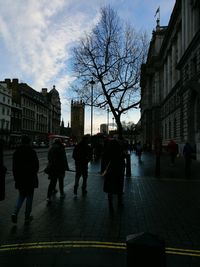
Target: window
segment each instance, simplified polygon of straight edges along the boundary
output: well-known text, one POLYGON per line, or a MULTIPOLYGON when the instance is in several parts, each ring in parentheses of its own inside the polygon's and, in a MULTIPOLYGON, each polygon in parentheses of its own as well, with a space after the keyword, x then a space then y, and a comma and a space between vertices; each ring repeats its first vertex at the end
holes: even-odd
POLYGON ((171 121, 169 121, 169 138, 171 138, 171 121))
POLYGON ((174 132, 174 138, 176 138, 177 134, 177 122, 175 117, 174 120, 174 128, 173 126, 174 132))

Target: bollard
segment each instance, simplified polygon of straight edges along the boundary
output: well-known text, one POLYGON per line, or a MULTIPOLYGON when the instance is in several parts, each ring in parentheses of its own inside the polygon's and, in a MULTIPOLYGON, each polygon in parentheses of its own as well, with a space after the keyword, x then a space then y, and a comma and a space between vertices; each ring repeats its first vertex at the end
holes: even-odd
POLYGON ((127 154, 126 159, 126 177, 131 177, 131 159, 130 154, 127 154))
POLYGON ((155 175, 158 179, 160 176, 160 155, 156 155, 155 171, 155 175))
POLYGON ((166 267, 165 248, 165 243, 164 241, 159 239, 156 235, 149 233, 142 232, 137 234, 128 235, 126 240, 127 250, 127 267, 140 267, 145 266, 162 267, 166 267))

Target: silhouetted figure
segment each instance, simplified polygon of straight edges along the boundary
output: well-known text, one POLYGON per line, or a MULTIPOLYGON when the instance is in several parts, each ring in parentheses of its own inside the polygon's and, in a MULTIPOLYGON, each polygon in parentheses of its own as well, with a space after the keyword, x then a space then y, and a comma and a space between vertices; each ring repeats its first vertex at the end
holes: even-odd
POLYGON ((88 168, 88 164, 92 159, 92 150, 88 143, 89 139, 90 138, 86 135, 87 136, 83 136, 82 140, 75 146, 72 156, 75 161, 75 166, 76 170, 74 188, 74 195, 76 196, 79 185, 79 181, 81 177, 81 175, 83 180, 82 185, 82 193, 85 194, 87 193, 87 188, 88 168))
POLYGON ((3 154, 3 148, 4 142, 1 138, 0 141, 0 201, 4 200, 5 198, 5 178, 7 169, 4 165, 3 154))
POLYGON ((185 160, 185 174, 186 178, 190 178, 191 174, 191 169, 192 159, 193 149, 191 145, 190 146, 189 142, 186 142, 183 149, 183 153, 185 160))
POLYGON ((69 170, 68 162, 67 159, 65 149, 63 145, 60 140, 61 139, 55 139, 51 147, 48 152, 48 173, 50 182, 48 187, 47 198, 47 204, 50 204, 52 199, 52 194, 53 194, 56 187, 57 179, 59 183, 60 197, 62 200, 65 196, 64 191, 64 183, 65 171, 69 170))
POLYGON ((139 141, 136 145, 136 154, 138 157, 139 162, 141 162, 142 148, 141 142, 139 141))
POLYGON ((38 187, 38 178, 37 174, 39 169, 39 163, 37 155, 35 151, 30 144, 30 138, 24 134, 21 139, 21 144, 16 150, 13 155, 13 174, 15 182, 15 186, 19 191, 19 195, 17 199, 13 214, 12 215, 12 222, 17 224, 17 216, 24 201, 26 199, 25 219, 25 223, 29 223, 32 219, 31 215, 33 198, 34 193, 34 189, 38 187))
POLYGON ((170 156, 170 160, 172 166, 173 165, 175 164, 175 159, 178 153, 178 146, 174 140, 170 140, 170 141, 167 146, 167 150, 170 156))
POLYGON ((118 197, 118 206, 122 205, 122 200, 124 181, 125 163, 125 159, 126 155, 125 155, 123 146, 122 146, 118 140, 114 139, 109 142, 109 144, 107 150, 107 156, 108 162, 106 174, 104 176, 104 185, 103 189, 105 193, 108 193, 108 198, 109 208, 111 212, 113 209, 113 194, 116 194, 118 197))
POLYGON ((109 142, 109 139, 105 139, 104 141, 102 154, 101 161, 101 166, 100 173, 102 174, 104 171, 108 163, 107 155, 107 151, 109 142))

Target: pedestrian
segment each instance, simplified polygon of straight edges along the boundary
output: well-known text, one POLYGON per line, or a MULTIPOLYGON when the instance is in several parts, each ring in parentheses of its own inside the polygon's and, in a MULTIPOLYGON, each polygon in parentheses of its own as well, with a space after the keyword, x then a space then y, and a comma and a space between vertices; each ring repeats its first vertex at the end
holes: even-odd
POLYGON ((4 200, 5 198, 5 179, 7 168, 4 166, 3 151, 4 142, 1 138, 0 140, 0 201, 4 200))
POLYGON ((105 170, 104 177, 104 184, 103 188, 104 192, 108 194, 108 199, 109 209, 112 213, 113 209, 113 195, 117 195, 118 199, 118 206, 122 206, 123 204, 122 199, 124 183, 125 161, 125 159, 126 155, 123 147, 121 143, 119 140, 113 139, 114 140, 110 140, 107 151, 108 164, 105 170))
POLYGON ((101 164, 100 173, 102 174, 104 171, 108 163, 107 154, 106 155, 108 145, 109 143, 109 139, 105 139, 103 144, 103 148, 101 160, 101 164))
POLYGON ((82 175, 83 182, 82 180, 82 193, 83 195, 87 194, 87 188, 88 168, 88 164, 92 159, 92 150, 88 143, 89 141, 89 136, 87 135, 85 135, 79 143, 74 148, 72 156, 75 161, 75 168, 76 170, 74 188, 74 195, 77 196, 77 192, 79 185, 79 181, 82 175))
POLYGON ((139 141, 136 145, 136 154, 138 157, 139 162, 141 162, 142 148, 141 142, 139 141))
POLYGON ((186 142, 183 149, 183 153, 185 160, 185 174, 186 178, 190 178, 191 174, 191 169, 192 159, 193 149, 189 142, 186 142))
POLYGON ((13 165, 12 167, 15 184, 16 189, 18 189, 19 193, 13 213, 11 217, 13 223, 17 223, 17 217, 21 207, 26 198, 25 219, 25 223, 29 223, 33 217, 31 216, 33 197, 34 193, 34 189, 38 187, 38 178, 37 174, 39 169, 39 163, 37 155, 35 151, 31 146, 30 139, 26 134, 21 137, 21 144, 15 151, 13 155, 13 165))
POLYGON ((169 154, 170 158, 170 160, 172 167, 175 163, 175 159, 178 153, 178 146, 174 140, 170 140, 167 146, 167 150, 169 154))
POLYGON ((60 197, 62 200, 65 196, 64 189, 64 183, 65 171, 69 170, 69 168, 65 150, 64 146, 59 138, 56 138, 48 152, 48 164, 46 170, 47 175, 48 173, 48 178, 50 181, 48 188, 47 195, 47 204, 50 204, 52 200, 52 194, 54 193, 56 186, 57 181, 58 179, 59 185, 60 197))

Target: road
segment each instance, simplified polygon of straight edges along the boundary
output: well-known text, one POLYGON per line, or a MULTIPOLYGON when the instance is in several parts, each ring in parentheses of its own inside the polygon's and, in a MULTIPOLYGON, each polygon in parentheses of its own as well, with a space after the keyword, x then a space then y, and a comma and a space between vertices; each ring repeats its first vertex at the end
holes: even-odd
MULTIPOLYGON (((38 154, 40 161, 39 188, 35 190, 33 209, 34 221, 28 226, 24 226, 24 206, 20 212, 17 226, 12 224, 10 216, 13 210, 17 195, 11 173, 6 178, 6 199, 0 202, 0 266, 40 267, 49 266, 56 267, 60 266, 79 267, 83 266, 108 267, 126 267, 126 237, 130 234, 145 232, 150 232, 162 238, 166 245, 167 267, 200 267, 200 196, 199 162, 193 163, 193 176, 190 181, 184 178, 184 163, 181 159, 177 159, 176 166, 170 166, 168 158, 163 157, 161 161, 161 179, 154 178, 154 158, 152 154, 144 154, 140 163, 134 153, 131 155, 132 169, 132 177, 125 178, 124 199, 124 207, 120 208, 114 205, 114 214, 109 213, 107 197, 103 190, 103 178, 99 174, 99 162, 93 162, 89 165, 88 192, 87 196, 82 196, 80 189, 78 193, 78 198, 73 197, 74 172, 66 172, 65 181, 65 188, 66 198, 61 201, 58 192, 54 197, 52 205, 46 207, 46 195, 49 182, 47 176, 42 171, 46 164, 46 152, 41 150, 38 154), (21 263, 16 266, 16 262, 21 263)), ((67 153, 70 168, 74 168, 70 149, 67 153)), ((11 168, 11 157, 7 155, 6 162, 11 168)))

